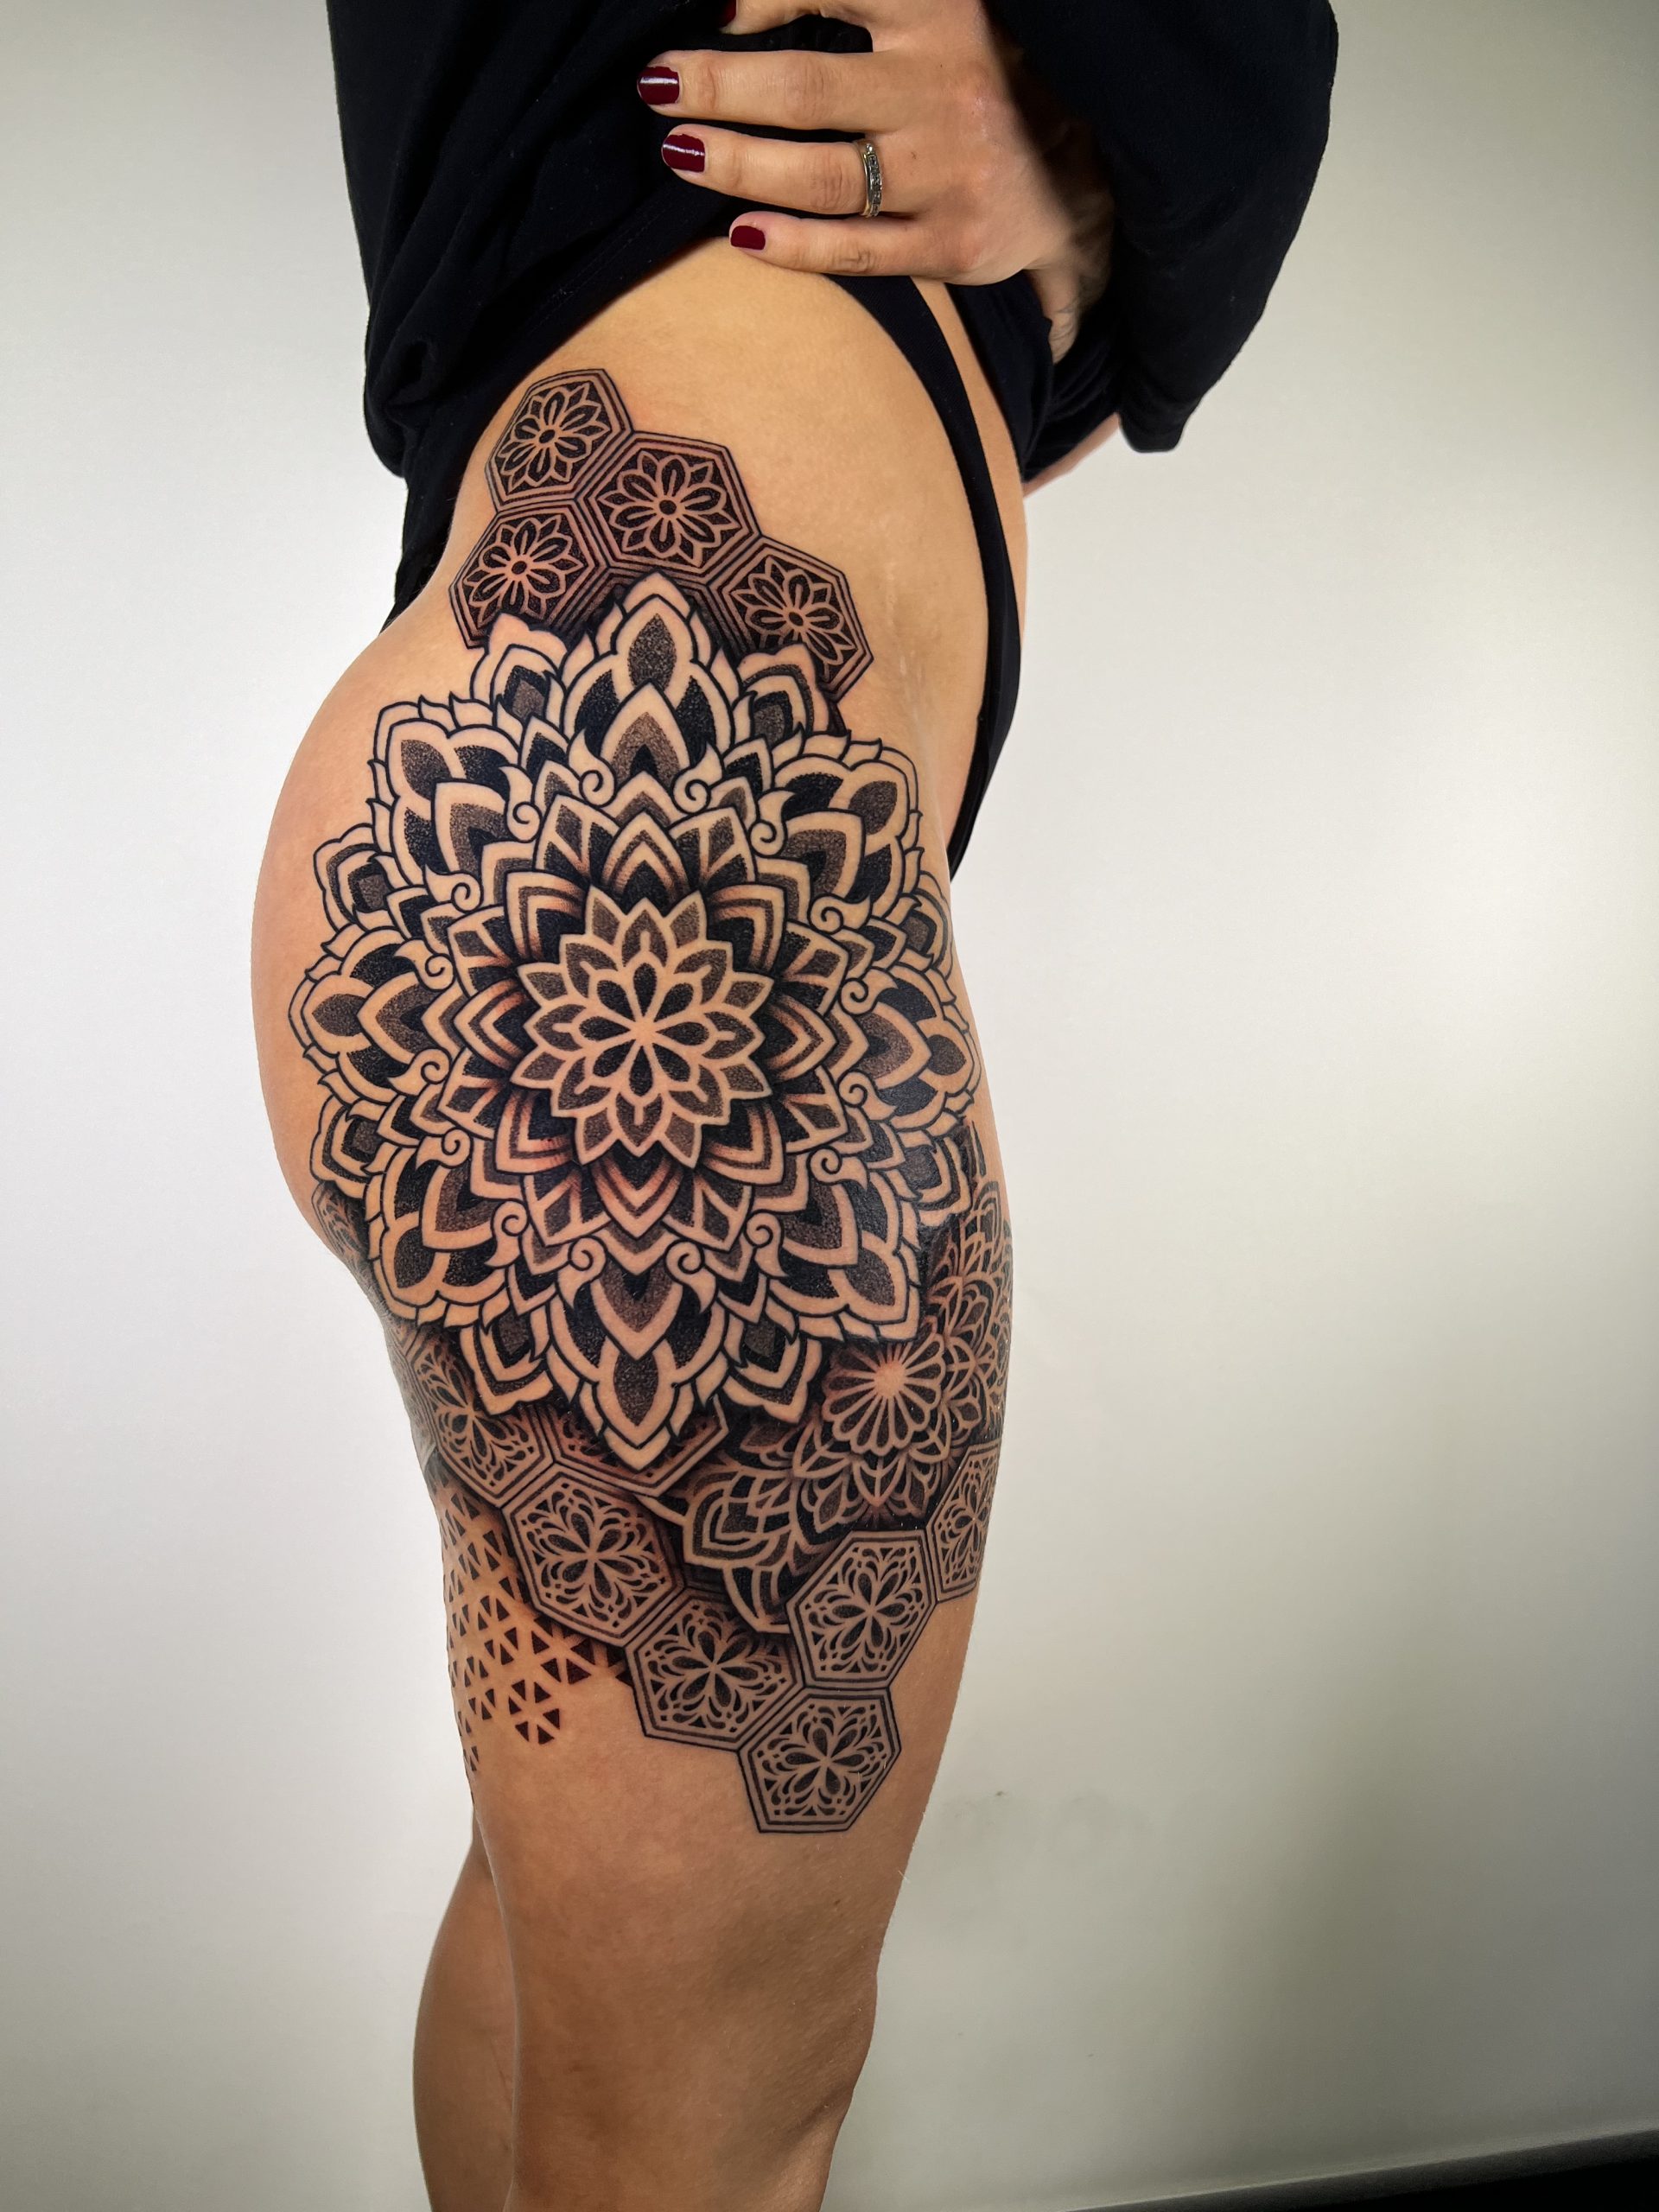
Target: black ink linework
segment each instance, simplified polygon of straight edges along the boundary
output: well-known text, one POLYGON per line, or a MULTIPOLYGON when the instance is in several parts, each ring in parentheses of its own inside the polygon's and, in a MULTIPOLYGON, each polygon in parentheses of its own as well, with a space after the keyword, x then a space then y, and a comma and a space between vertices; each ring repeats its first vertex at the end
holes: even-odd
POLYGON ((378 1306, 444 1535, 452 1679, 469 1766, 488 1720, 550 1743, 568 1691, 597 1673, 626 1679, 647 1735, 735 1752, 762 1829, 834 1833, 857 1819, 899 1751, 889 1690, 936 1605, 976 1586, 995 1475, 1008 1348, 1010 1256, 1001 1198, 969 1122, 980 1065, 958 1001, 944 896, 924 864, 916 783, 902 754, 848 731, 836 703, 870 658, 842 576, 760 532, 730 455, 714 445, 635 430, 609 378, 588 371, 547 378, 525 394, 488 464, 497 513, 451 588, 458 623, 477 656, 465 694, 386 707, 375 732, 368 816, 316 855, 331 936, 294 998, 292 1025, 327 1091, 313 1149, 318 1220, 378 1306))

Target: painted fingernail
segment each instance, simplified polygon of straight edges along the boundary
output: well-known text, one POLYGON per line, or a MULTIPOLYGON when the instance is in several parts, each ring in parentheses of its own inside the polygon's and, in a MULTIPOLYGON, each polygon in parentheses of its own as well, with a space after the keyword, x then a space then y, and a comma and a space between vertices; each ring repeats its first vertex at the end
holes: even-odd
POLYGON ((762 251, 766 245, 766 234, 758 226, 741 223, 733 226, 728 234, 730 242, 735 246, 748 251, 762 251))
POLYGON ((668 166, 678 171, 700 174, 705 167, 705 147, 702 141, 692 134, 682 131, 671 134, 664 141, 660 149, 662 158, 668 166))
POLYGON ((737 12, 737 0, 726 0, 726 4, 721 8, 719 21, 721 25, 729 24, 734 18, 737 12))
POLYGON ((651 105, 659 106, 677 103, 680 94, 680 84, 677 73, 671 68, 652 67, 641 73, 637 80, 637 91, 643 100, 651 105))

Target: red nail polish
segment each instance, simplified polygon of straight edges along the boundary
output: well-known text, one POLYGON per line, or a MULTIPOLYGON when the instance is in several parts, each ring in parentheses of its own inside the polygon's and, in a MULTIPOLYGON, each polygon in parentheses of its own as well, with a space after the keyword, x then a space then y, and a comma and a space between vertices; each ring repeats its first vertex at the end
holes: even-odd
POLYGON ((637 80, 637 90, 640 98, 648 104, 658 106, 677 103, 680 94, 680 85, 677 73, 671 68, 652 67, 641 73, 637 80))
POLYGON ((706 151, 703 142, 690 133, 677 131, 668 136, 662 143, 660 150, 662 158, 666 164, 676 170, 688 173, 700 173, 704 169, 706 151))
POLYGON ((755 226, 741 223, 734 226, 728 233, 729 240, 734 246, 749 251, 762 251, 766 245, 766 233, 755 226))
POLYGON ((722 25, 730 23, 734 18, 737 12, 737 0, 727 0, 721 11, 718 22, 722 25))

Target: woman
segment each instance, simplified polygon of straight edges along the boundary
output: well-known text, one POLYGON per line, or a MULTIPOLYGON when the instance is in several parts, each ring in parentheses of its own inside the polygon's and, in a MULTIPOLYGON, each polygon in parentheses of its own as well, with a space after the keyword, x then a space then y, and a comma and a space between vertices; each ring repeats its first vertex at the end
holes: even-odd
POLYGON ((1025 488, 1122 422, 1136 445, 1166 447, 1254 322, 1301 212, 1322 146, 1334 36, 1319 0, 1198 0, 1095 11, 1009 7, 995 29, 971 0, 879 0, 839 23, 765 6, 474 9, 336 0, 334 27, 349 176, 370 288, 369 425, 410 493, 394 618, 339 683, 302 744, 273 825, 257 913, 256 1007, 272 1128, 293 1193, 379 1312, 441 1525, 455 1709, 476 1810, 475 1838, 432 1958, 416 2043, 417 2126, 436 2212, 791 2212, 817 2205, 870 2030, 877 1952, 940 1751, 964 1649, 997 1459, 1010 1317, 1001 1166, 966 989, 951 947, 948 890, 1014 706, 1025 488))

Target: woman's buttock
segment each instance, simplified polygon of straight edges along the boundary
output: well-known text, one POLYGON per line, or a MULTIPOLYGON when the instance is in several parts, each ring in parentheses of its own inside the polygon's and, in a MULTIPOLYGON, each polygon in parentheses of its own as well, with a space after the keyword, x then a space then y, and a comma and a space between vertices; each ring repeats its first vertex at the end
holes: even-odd
MULTIPOLYGON (((429 587, 342 677, 302 744, 278 808, 259 893, 255 982, 262 1065, 280 1157, 296 1201, 359 1280, 381 1319, 442 1525, 456 1713, 509 1923, 524 1918, 543 1850, 579 1861, 601 1834, 645 1850, 667 1819, 681 1859, 749 1865, 738 1899, 777 1883, 778 1836, 865 1838, 834 1875, 879 1933, 944 1738, 996 1466, 1008 1332, 1008 1240, 984 1074, 950 925, 945 843, 969 773, 986 657, 984 577, 959 474, 928 395, 879 326, 834 285, 749 264, 721 243, 696 250, 605 312, 508 399, 468 467, 446 557, 429 587)), ((1020 574, 1019 492, 1007 442, 958 331, 952 339, 981 419, 1020 574)), ((724 1908, 707 1940, 733 1942, 724 1908)))

